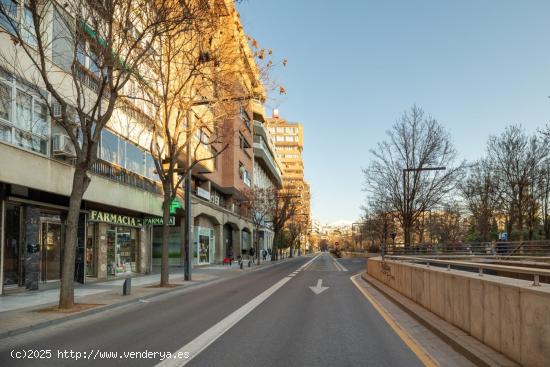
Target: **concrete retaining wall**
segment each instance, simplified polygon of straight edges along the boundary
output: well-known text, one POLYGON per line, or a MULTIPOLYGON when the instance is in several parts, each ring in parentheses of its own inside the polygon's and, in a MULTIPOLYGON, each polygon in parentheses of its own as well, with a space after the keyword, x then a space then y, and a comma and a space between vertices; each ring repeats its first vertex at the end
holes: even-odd
POLYGON ((387 285, 496 350, 524 366, 550 366, 550 285, 546 284, 536 288, 529 281, 485 275, 481 277, 474 273, 454 270, 448 271, 444 269, 422 265, 389 261, 382 263, 381 257, 368 259, 368 274, 387 285))

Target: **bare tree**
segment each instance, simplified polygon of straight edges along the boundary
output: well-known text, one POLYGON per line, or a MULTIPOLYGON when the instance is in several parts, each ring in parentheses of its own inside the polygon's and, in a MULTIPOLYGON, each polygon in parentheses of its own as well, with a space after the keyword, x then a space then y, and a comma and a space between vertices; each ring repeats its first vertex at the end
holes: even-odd
POLYGON ((274 206, 276 201, 275 198, 277 194, 277 190, 276 189, 256 187, 245 192, 245 204, 250 219, 254 227, 254 245, 258 266, 260 262, 259 235, 261 229, 268 226, 271 221, 275 208, 274 206))
POLYGON ((74 306, 74 273, 78 218, 83 196, 90 183, 89 169, 96 162, 101 132, 115 112, 119 98, 124 97, 125 84, 132 78, 139 79, 144 69, 143 64, 157 37, 178 20, 166 17, 176 5, 173 1, 161 0, 154 2, 143 0, 72 0, 60 5, 50 0, 27 0, 25 4, 25 15, 20 23, 16 17, 17 11, 10 2, 0 2, 0 13, 7 26, 13 45, 9 52, 0 56, 3 67, 19 70, 22 78, 35 85, 42 93, 43 101, 52 120, 70 139, 74 148, 74 168, 70 201, 65 230, 59 308, 66 309, 74 306))
MULTIPOLYGON (((500 194, 506 204, 509 215, 507 232, 511 235, 514 230, 519 232, 519 239, 524 239, 524 231, 526 222, 533 221, 536 210, 535 192, 536 182, 541 172, 542 165, 550 154, 550 148, 546 142, 536 135, 528 136, 520 125, 513 125, 506 128, 503 133, 497 136, 491 136, 488 143, 488 160, 499 181, 500 194)), ((532 237, 532 231, 528 236, 532 237)))
POLYGON ((413 106, 409 111, 405 111, 400 118, 387 133, 388 140, 378 143, 377 147, 371 150, 373 157, 368 167, 364 171, 366 182, 365 191, 381 200, 388 202, 392 210, 397 214, 403 228, 405 245, 411 245, 411 230, 423 214, 442 202, 454 189, 462 171, 463 163, 455 165, 457 153, 446 130, 434 118, 427 116, 421 108, 413 106), (433 171, 423 172, 425 168, 446 167, 446 171, 433 171), (403 178, 403 173, 406 168, 412 170, 403 178))
POLYGON ((162 186, 163 198, 162 210, 163 214, 161 271, 161 286, 169 286, 168 228, 171 204, 176 197, 183 181, 191 171, 200 164, 213 166, 213 160, 225 150, 235 132, 228 128, 227 120, 239 114, 238 102, 249 99, 255 94, 251 87, 238 83, 239 73, 247 71, 237 66, 243 64, 243 55, 235 38, 228 39, 223 30, 228 30, 228 17, 219 6, 211 7, 208 2, 190 1, 185 4, 185 11, 182 19, 177 25, 158 37, 159 51, 152 54, 150 58, 152 71, 151 80, 143 82, 153 84, 157 87, 148 93, 143 93, 143 98, 153 103, 156 112, 152 126, 150 144, 150 150, 154 159, 157 173, 162 186))
POLYGON ((493 229, 495 226, 495 217, 499 212, 501 199, 500 198, 499 181, 495 171, 487 160, 481 160, 473 164, 465 177, 459 184, 459 190, 469 212, 471 216, 471 223, 474 231, 472 240, 480 241, 491 241, 493 229))
POLYGON ((274 261, 278 260, 278 249, 281 244, 284 237, 283 232, 289 220, 297 211, 298 207, 296 199, 300 197, 293 192, 283 188, 277 191, 276 195, 274 196, 273 211, 271 215, 272 219, 274 235, 273 252, 272 260, 274 261))

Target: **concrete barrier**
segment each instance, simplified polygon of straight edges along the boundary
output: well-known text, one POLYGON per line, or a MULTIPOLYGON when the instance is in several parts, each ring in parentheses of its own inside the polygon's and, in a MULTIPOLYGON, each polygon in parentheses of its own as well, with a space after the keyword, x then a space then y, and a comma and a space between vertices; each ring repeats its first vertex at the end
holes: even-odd
POLYGON ((550 366, 550 285, 546 284, 536 287, 529 281, 487 275, 479 276, 475 273, 456 270, 449 270, 432 266, 393 261, 382 262, 380 257, 368 259, 367 270, 369 275, 385 284, 499 352, 522 365, 535 367, 550 366))

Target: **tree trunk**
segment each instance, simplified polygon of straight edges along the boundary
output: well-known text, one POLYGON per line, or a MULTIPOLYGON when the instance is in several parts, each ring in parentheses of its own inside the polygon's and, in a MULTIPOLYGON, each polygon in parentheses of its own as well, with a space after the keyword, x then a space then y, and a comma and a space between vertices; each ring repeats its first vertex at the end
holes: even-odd
POLYGON ((162 238, 162 244, 161 267, 161 274, 160 287, 167 287, 169 284, 169 231, 170 206, 171 198, 165 195, 163 205, 163 215, 162 238))
POLYGON ((260 265, 260 259, 259 242, 259 229, 256 229, 255 232, 255 254, 257 257, 257 265, 260 265))
POLYGON ((404 218, 403 222, 404 240, 404 246, 405 250, 407 250, 411 248, 411 238, 412 220, 409 218, 404 218))
POLYGON ((294 247, 294 241, 291 241, 289 251, 289 258, 292 258, 293 257, 294 247))
POLYGON ((278 231, 274 231, 274 237, 273 244, 272 248, 271 261, 277 261, 278 259, 278 240, 279 238, 278 231))
POLYGON ((66 224, 63 251, 62 271, 61 278, 59 304, 59 309, 71 309, 74 305, 74 277, 75 261, 77 238, 78 225, 81 205, 84 193, 89 185, 90 179, 87 174, 87 169, 76 166, 73 178, 73 182, 66 224))

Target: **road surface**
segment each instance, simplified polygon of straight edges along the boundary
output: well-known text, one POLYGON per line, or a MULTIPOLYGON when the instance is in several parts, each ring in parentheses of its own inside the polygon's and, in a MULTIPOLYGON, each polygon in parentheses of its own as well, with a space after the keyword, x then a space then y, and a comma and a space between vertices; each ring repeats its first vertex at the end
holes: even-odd
POLYGON ((423 365, 350 280, 351 276, 364 269, 365 259, 334 259, 327 252, 313 256, 302 257, 234 278, 182 291, 176 291, 160 297, 9 338, 0 340, 0 366, 157 366, 286 366, 419 366, 423 365), (16 353, 28 355, 30 350, 38 358, 13 359, 16 353))

